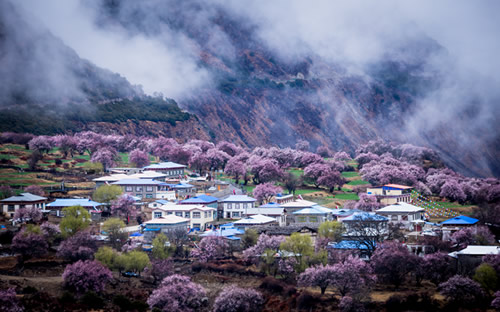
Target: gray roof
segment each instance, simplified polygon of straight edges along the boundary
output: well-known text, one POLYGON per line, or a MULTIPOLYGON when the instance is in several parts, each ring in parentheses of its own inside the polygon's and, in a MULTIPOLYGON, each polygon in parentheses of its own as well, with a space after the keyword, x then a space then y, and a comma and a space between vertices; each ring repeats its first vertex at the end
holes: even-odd
POLYGON ((319 225, 315 223, 304 223, 306 224, 294 225, 288 225, 283 227, 279 226, 260 226, 252 227, 259 233, 265 233, 268 235, 291 235, 292 233, 299 232, 303 230, 308 230, 312 232, 317 232, 319 225))
POLYGON ((166 184, 159 181, 154 180, 150 179, 123 179, 116 182, 111 183, 111 184, 118 185, 159 185, 166 184))
POLYGON ((95 208, 104 204, 93 201, 92 200, 83 198, 84 199, 57 199, 53 202, 48 204, 47 205, 48 208, 53 207, 69 207, 74 206, 91 207, 95 208))
POLYGON ((257 200, 253 198, 246 195, 231 195, 226 198, 219 201, 222 202, 254 202, 257 200))
POLYGON ((29 193, 21 193, 21 194, 17 196, 13 196, 0 200, 0 202, 31 202, 38 201, 47 200, 47 198, 36 195, 29 193))
POLYGON ((154 164, 144 167, 144 169, 177 169, 186 168, 186 166, 184 165, 172 162, 161 162, 163 163, 154 164))

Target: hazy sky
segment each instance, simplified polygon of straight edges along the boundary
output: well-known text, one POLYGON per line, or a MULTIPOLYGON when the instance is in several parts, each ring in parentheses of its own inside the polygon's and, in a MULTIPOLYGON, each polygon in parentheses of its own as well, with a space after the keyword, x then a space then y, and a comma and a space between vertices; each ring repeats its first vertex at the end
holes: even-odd
MULTIPOLYGON (((312 50, 326 59, 356 64, 375 61, 385 53, 389 47, 421 30, 445 47, 463 69, 476 71, 498 81, 500 70, 500 42, 499 38, 500 26, 500 1, 470 1, 458 0, 436 1, 320 1, 265 0, 244 1, 215 0, 210 2, 200 1, 209 8, 219 5, 249 20, 258 26, 258 34, 267 44, 285 57, 293 57, 312 50)), ((82 6, 79 0, 20 0, 24 7, 78 53, 98 65, 122 74, 134 84, 142 84, 146 92, 160 91, 171 97, 179 97, 203 85, 209 78, 209 74, 197 65, 198 58, 189 40, 182 35, 165 27, 160 36, 129 35, 120 27, 99 28, 94 23, 96 12, 87 6, 82 6)), ((145 9, 150 10, 158 0, 143 1, 145 9)))

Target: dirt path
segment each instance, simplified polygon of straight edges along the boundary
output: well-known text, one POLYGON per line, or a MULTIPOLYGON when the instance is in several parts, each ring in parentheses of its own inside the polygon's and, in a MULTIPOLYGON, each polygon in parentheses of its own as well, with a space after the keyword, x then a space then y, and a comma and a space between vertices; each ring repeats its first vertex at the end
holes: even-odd
POLYGON ((62 291, 62 276, 36 276, 28 277, 20 276, 0 275, 0 282, 3 284, 7 284, 11 287, 17 287, 24 288, 28 286, 34 287, 40 291, 46 292, 50 294, 55 296, 59 296, 62 291))

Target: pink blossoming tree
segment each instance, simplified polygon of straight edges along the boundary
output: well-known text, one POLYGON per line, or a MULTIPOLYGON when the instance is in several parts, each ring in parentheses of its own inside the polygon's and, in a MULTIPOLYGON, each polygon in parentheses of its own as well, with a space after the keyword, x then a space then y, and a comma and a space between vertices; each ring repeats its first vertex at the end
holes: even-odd
POLYGON ((191 281, 189 277, 180 275, 172 275, 165 278, 162 282, 159 288, 153 291, 147 301, 151 309, 157 308, 161 311, 182 312, 190 312, 197 311, 202 307, 206 297, 206 293, 203 287, 191 281))
POLYGON ((260 293, 253 289, 245 289, 232 285, 224 288, 215 300, 213 312, 231 312, 235 311, 242 312, 256 312, 261 311, 264 300, 260 293))
POLYGON ((82 262, 81 260, 66 267, 62 276, 65 287, 66 287, 78 293, 82 294, 90 291, 99 292, 103 291, 106 285, 113 279, 111 271, 102 265, 100 262, 87 260, 82 262))

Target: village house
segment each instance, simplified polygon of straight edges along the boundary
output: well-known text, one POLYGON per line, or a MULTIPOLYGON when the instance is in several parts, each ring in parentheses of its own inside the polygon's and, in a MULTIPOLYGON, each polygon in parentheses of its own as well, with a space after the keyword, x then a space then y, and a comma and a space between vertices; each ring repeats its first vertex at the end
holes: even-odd
POLYGON ((47 210, 51 211, 50 213, 62 218, 62 210, 67 207, 80 206, 86 209, 91 215, 93 220, 99 219, 102 211, 100 209, 104 204, 93 201, 89 199, 83 198, 76 198, 72 199, 57 199, 53 202, 46 205, 47 210))
POLYGON ((286 223, 287 225, 295 222, 294 214, 293 213, 302 209, 306 208, 310 208, 317 205, 317 203, 301 199, 296 199, 298 200, 291 201, 280 205, 286 210, 287 217, 286 218, 286 223))
POLYGON ((361 210, 357 209, 347 209, 341 208, 343 209, 332 209, 332 215, 334 219, 335 220, 341 222, 342 222, 342 220, 348 217, 357 212, 361 212, 361 210))
POLYGON ((274 201, 278 204, 285 204, 293 201, 293 194, 286 194, 284 195, 280 193, 274 197, 274 201))
POLYGON ((229 223, 218 226, 217 228, 213 228, 199 235, 202 237, 215 236, 222 237, 230 241, 233 241, 238 242, 242 239, 239 237, 245 233, 245 232, 246 231, 235 228, 233 223, 229 223))
POLYGON ((313 206, 308 208, 304 208, 297 211, 293 212, 294 219, 294 223, 311 223, 320 224, 326 221, 333 221, 332 209, 323 207, 318 205, 313 206))
POLYGON ((367 195, 376 195, 377 201, 384 205, 390 205, 395 204, 400 202, 411 203, 411 194, 413 187, 395 184, 386 184, 386 185, 374 187, 367 188, 367 195))
POLYGON ((464 249, 447 254, 456 260, 457 271, 463 274, 467 274, 473 272, 478 265, 482 262, 482 258, 487 255, 500 255, 500 246, 475 245, 469 245, 464 249))
POLYGON ((45 197, 43 197, 29 193, 22 193, 16 196, 13 196, 0 200, 1 208, 2 208, 1 212, 6 216, 12 218, 17 210, 24 208, 39 208, 44 211, 48 199, 45 197))
POLYGON ((362 244, 358 241, 352 240, 346 240, 339 242, 332 242, 328 244, 326 248, 330 259, 335 257, 334 253, 344 252, 350 255, 357 255, 361 259, 365 261, 369 261, 369 249, 367 245, 362 244))
POLYGON ((463 228, 477 227, 479 220, 471 217, 461 215, 456 217, 451 218, 440 223, 441 229, 443 236, 443 240, 448 240, 451 235, 455 232, 463 228))
POLYGON ((141 226, 143 227, 144 235, 145 240, 149 242, 159 233, 167 233, 174 230, 183 230, 188 231, 189 225, 190 220, 185 218, 174 215, 170 214, 172 215, 167 215, 160 218, 155 218, 151 220, 144 222, 141 226))
POLYGON ((151 179, 125 179, 112 183, 112 185, 117 185, 121 187, 124 193, 144 199, 167 199, 172 197, 175 192, 169 190, 169 186, 165 183, 151 179))
POLYGON ((279 226, 283 226, 286 225, 286 210, 278 204, 273 202, 268 203, 258 207, 248 208, 246 214, 243 216, 248 217, 256 215, 262 215, 275 218, 275 219, 279 226))
POLYGON ((387 217, 391 223, 395 224, 398 223, 402 224, 407 230, 413 231, 416 227, 416 223, 423 222, 424 212, 425 214, 425 209, 420 207, 409 204, 405 202, 400 202, 395 204, 390 205, 377 210, 376 211, 377 214, 387 217))
POLYGON ((170 201, 165 199, 159 199, 152 202, 148 203, 148 208, 153 209, 157 208, 163 205, 170 203, 170 201))
POLYGON ((349 237, 382 237, 388 234, 388 225, 389 219, 384 216, 378 215, 372 212, 357 212, 342 220, 342 224, 343 224, 345 228, 345 232, 344 236, 349 237))
POLYGON ((169 215, 174 215, 179 217, 183 217, 189 220, 189 229, 197 229, 203 231, 212 226, 215 219, 216 209, 214 208, 201 205, 190 205, 188 204, 180 205, 172 203, 168 203, 157 208, 152 211, 152 219, 162 218, 169 215))
POLYGON ((163 173, 167 175, 167 177, 179 177, 184 176, 184 172, 186 167, 185 165, 179 164, 172 162, 164 162, 156 164, 152 164, 143 168, 144 172, 149 171, 157 171, 163 173))
POLYGON ((194 185, 186 183, 170 184, 165 184, 168 186, 170 190, 174 191, 177 198, 179 199, 183 199, 189 197, 187 196, 192 196, 196 193, 196 189, 194 185))
POLYGON ((246 195, 231 195, 223 199, 219 200, 219 204, 218 209, 221 214, 217 214, 222 218, 233 219, 240 219, 247 213, 247 209, 256 207, 255 206, 256 199, 253 198, 246 195))

